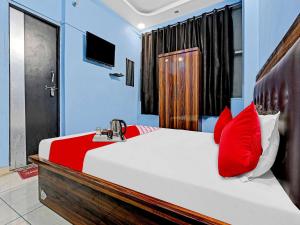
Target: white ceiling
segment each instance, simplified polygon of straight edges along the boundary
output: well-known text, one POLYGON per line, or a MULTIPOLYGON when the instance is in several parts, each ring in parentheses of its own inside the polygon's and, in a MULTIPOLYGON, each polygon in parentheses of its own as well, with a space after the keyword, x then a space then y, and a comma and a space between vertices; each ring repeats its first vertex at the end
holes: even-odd
POLYGON ((101 1, 134 26, 137 27, 138 24, 143 23, 145 24, 145 29, 146 29, 159 24, 193 12, 198 10, 223 1, 224 0, 103 0, 101 1), (174 12, 178 10, 178 14, 174 12))

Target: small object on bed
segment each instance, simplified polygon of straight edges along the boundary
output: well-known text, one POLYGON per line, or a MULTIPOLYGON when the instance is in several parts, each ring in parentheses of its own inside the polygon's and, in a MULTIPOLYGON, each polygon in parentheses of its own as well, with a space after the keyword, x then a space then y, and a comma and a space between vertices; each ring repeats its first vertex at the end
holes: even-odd
MULTIPOLYGON (((100 133, 100 135, 104 135, 105 137, 105 135, 111 139, 113 135, 113 131, 111 130, 106 129, 102 129, 100 133)), ((96 133, 97 135, 97 132, 96 133)))
POLYGON ((96 133, 93 138, 93 142, 122 142, 126 141, 126 138, 123 136, 119 135, 115 135, 113 131, 112 130, 96 128, 96 133))
POLYGON ((121 140, 125 139, 125 136, 124 136, 127 130, 127 126, 124 120, 117 119, 113 119, 110 123, 112 134, 110 134, 107 136, 111 138, 112 139, 114 138, 112 137, 120 138, 121 140))
POLYGON ((111 138, 106 135, 98 135, 96 134, 93 138, 93 142, 125 142, 126 140, 126 138, 123 139, 119 137, 113 136, 111 137, 113 138, 111 138))
POLYGON ((96 129, 96 135, 101 135, 102 131, 102 129, 98 127, 96 129))
POLYGON ((110 123, 111 129, 104 129, 96 128, 96 133, 93 139, 93 142, 121 142, 126 141, 125 134, 127 130, 127 126, 124 120, 117 119, 113 119, 110 123))

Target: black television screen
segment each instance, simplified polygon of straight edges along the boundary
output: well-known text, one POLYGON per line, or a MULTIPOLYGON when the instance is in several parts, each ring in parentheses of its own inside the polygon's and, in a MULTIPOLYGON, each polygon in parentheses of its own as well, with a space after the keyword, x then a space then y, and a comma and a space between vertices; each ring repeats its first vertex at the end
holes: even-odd
POLYGON ((115 45, 87 31, 86 36, 86 58, 90 60, 96 61, 100 63, 108 65, 113 67, 115 64, 115 45))

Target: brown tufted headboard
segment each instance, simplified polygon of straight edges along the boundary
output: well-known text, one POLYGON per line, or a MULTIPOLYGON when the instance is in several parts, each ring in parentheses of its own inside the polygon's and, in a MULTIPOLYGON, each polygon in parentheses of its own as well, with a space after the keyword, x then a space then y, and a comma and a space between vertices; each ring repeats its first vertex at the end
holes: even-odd
POLYGON ((292 200, 299 209, 300 207, 300 38, 298 38, 292 46, 276 65, 272 67, 270 71, 257 81, 254 92, 254 103, 259 106, 261 113, 269 114, 281 111, 279 129, 281 134, 279 150, 274 166, 272 168, 273 173, 278 179, 292 200))

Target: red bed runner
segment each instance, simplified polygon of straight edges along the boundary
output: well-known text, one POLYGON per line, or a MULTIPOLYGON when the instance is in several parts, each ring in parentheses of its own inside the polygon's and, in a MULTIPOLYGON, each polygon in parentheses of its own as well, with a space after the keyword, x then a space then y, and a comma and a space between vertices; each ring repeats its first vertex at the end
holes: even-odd
MULTIPOLYGON (((93 142, 92 140, 95 134, 95 133, 61 140, 56 140, 51 143, 49 159, 52 162, 72 169, 78 171, 82 171, 85 156, 88 151, 93 149, 109 145, 115 142, 93 142)), ((145 130, 145 126, 128 126, 127 131, 125 135, 126 139, 129 139, 141 135, 139 134, 147 133, 153 131, 158 128, 146 127, 148 132, 144 131, 145 130)))

